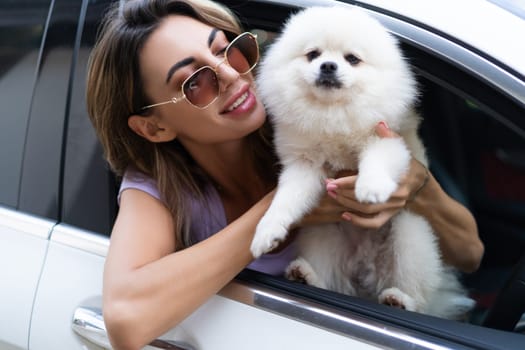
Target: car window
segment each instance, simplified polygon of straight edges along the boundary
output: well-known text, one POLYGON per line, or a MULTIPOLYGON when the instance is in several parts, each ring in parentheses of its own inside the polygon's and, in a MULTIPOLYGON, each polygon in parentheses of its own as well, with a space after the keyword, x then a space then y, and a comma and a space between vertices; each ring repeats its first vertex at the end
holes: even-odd
POLYGON ((52 4, 52 9, 45 23, 45 35, 42 43, 30 107, 29 122, 26 129, 26 139, 22 167, 18 208, 22 211, 55 220, 59 219, 61 173, 62 157, 62 149, 64 137, 64 125, 66 121, 66 107, 68 102, 69 88, 69 82, 75 37, 80 9, 81 0, 54 0, 52 4))
POLYGON ((96 33, 102 14, 113 1, 91 1, 87 4, 86 13, 74 68, 67 134, 63 189, 64 195, 62 218, 64 222, 89 230, 104 234, 109 235, 117 207, 116 197, 117 185, 115 179, 103 157, 101 145, 98 141, 86 111, 85 90, 87 63, 90 51, 95 41, 96 33))
MULTIPOLYGON (((469 85, 463 87, 459 76, 454 88, 460 88, 462 92, 454 92, 429 79, 421 78, 424 85, 424 95, 421 108, 424 118, 421 131, 430 156, 431 170, 444 189, 453 197, 468 207, 475 216, 480 236, 485 246, 485 252, 480 269, 473 274, 463 274, 463 281, 468 288, 471 296, 477 301, 477 306, 471 317, 471 323, 482 324, 495 299, 504 287, 506 282, 525 250, 525 194, 523 186, 525 179, 525 168, 523 162, 525 151, 525 139, 523 129, 518 125, 523 124, 523 111, 497 108, 497 92, 489 86, 477 85, 475 90, 469 90, 469 85)), ((513 103, 510 99, 506 101, 508 107, 513 103)))
POLYGON ((409 47, 405 47, 419 74, 422 87, 421 109, 423 117, 421 132, 431 158, 431 168, 447 192, 468 207, 473 213, 476 219, 481 238, 485 244, 485 253, 482 263, 482 270, 486 267, 509 267, 516 263, 525 251, 525 189, 522 185, 525 180, 525 105, 495 87, 472 74, 466 73, 443 60, 439 61, 420 50, 409 47))
POLYGON ((41 43, 44 31, 50 1, 35 0, 31 1, 0 1, 0 104, 2 108, 0 112, 0 139, 2 143, 0 147, 0 155, 2 171, 0 175, 0 203, 12 207, 17 207, 25 138, 30 110, 30 105, 41 43))

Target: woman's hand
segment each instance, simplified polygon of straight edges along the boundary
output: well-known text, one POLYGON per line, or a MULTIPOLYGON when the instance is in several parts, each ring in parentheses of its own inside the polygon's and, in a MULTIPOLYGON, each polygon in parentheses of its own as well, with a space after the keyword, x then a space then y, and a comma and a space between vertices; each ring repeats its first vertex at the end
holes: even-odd
MULTIPOLYGON (((378 204, 362 203, 356 200, 355 191, 355 185, 358 174, 354 171, 343 171, 337 174, 336 179, 326 179, 326 185, 327 194, 323 196, 318 207, 311 212, 300 224, 307 224, 339 221, 341 219, 349 221, 360 227, 376 229, 382 226, 407 205, 425 184, 429 177, 426 167, 416 160, 412 159, 408 170, 399 182, 397 190, 393 193, 387 202, 378 204)), ((380 138, 391 137, 401 137, 387 127, 386 123, 379 123, 376 128, 376 133, 380 138)))
MULTIPOLYGON (((428 172, 425 166, 418 161, 412 158, 409 168, 398 184, 398 188, 385 203, 374 204, 358 202, 355 195, 355 185, 357 178, 357 174, 339 173, 337 179, 326 179, 327 194, 347 209, 341 216, 345 220, 351 221, 356 225, 365 228, 371 228, 376 229, 382 226, 407 205, 418 193, 428 180, 428 172)), ((376 133, 379 137, 384 138, 401 137, 389 129, 385 123, 381 122, 376 127, 376 133)))
POLYGON ((355 184, 357 179, 357 175, 347 175, 345 172, 337 174, 341 177, 326 180, 327 194, 346 209, 341 215, 342 219, 349 221, 360 227, 376 229, 382 226, 407 205, 409 201, 424 182, 426 175, 426 168, 420 163, 413 159, 410 164, 410 168, 401 180, 396 191, 390 197, 385 203, 372 204, 370 203, 362 203, 357 200, 355 194, 355 184))

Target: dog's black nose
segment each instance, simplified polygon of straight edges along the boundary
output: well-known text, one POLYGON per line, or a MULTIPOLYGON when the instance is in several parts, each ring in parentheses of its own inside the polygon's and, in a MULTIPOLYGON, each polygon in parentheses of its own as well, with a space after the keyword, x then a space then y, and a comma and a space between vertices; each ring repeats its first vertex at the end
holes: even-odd
POLYGON ((337 89, 342 87, 342 84, 337 75, 337 71, 338 67, 337 63, 329 61, 326 61, 321 64, 319 69, 320 71, 318 78, 316 80, 315 85, 322 88, 327 89, 333 89, 333 88, 337 89))
POLYGON ((321 73, 326 74, 331 74, 338 70, 336 69, 338 68, 337 63, 328 61, 329 62, 326 62, 322 63, 320 67, 321 73))

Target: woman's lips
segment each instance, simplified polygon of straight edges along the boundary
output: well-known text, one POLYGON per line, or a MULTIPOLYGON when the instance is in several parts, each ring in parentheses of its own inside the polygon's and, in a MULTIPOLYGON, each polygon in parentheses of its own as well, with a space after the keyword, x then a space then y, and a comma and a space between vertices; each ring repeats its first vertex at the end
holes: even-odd
POLYGON ((230 112, 239 106, 244 102, 245 102, 248 97, 249 94, 247 90, 245 93, 244 93, 231 104, 226 110, 226 112, 230 112))
POLYGON ((257 102, 256 97, 248 87, 245 91, 236 96, 232 102, 228 104, 222 114, 240 114, 244 113, 253 109, 257 102))

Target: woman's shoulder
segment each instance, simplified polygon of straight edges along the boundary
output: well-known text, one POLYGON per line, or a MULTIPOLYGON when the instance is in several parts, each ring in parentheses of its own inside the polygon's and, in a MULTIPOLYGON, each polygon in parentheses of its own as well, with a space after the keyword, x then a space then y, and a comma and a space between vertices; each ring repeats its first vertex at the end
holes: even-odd
POLYGON ((122 178, 119 191, 118 197, 119 203, 122 192, 128 189, 134 189, 142 191, 147 193, 155 198, 160 200, 161 196, 158 188, 156 180, 149 176, 133 168, 128 168, 125 172, 122 178))

